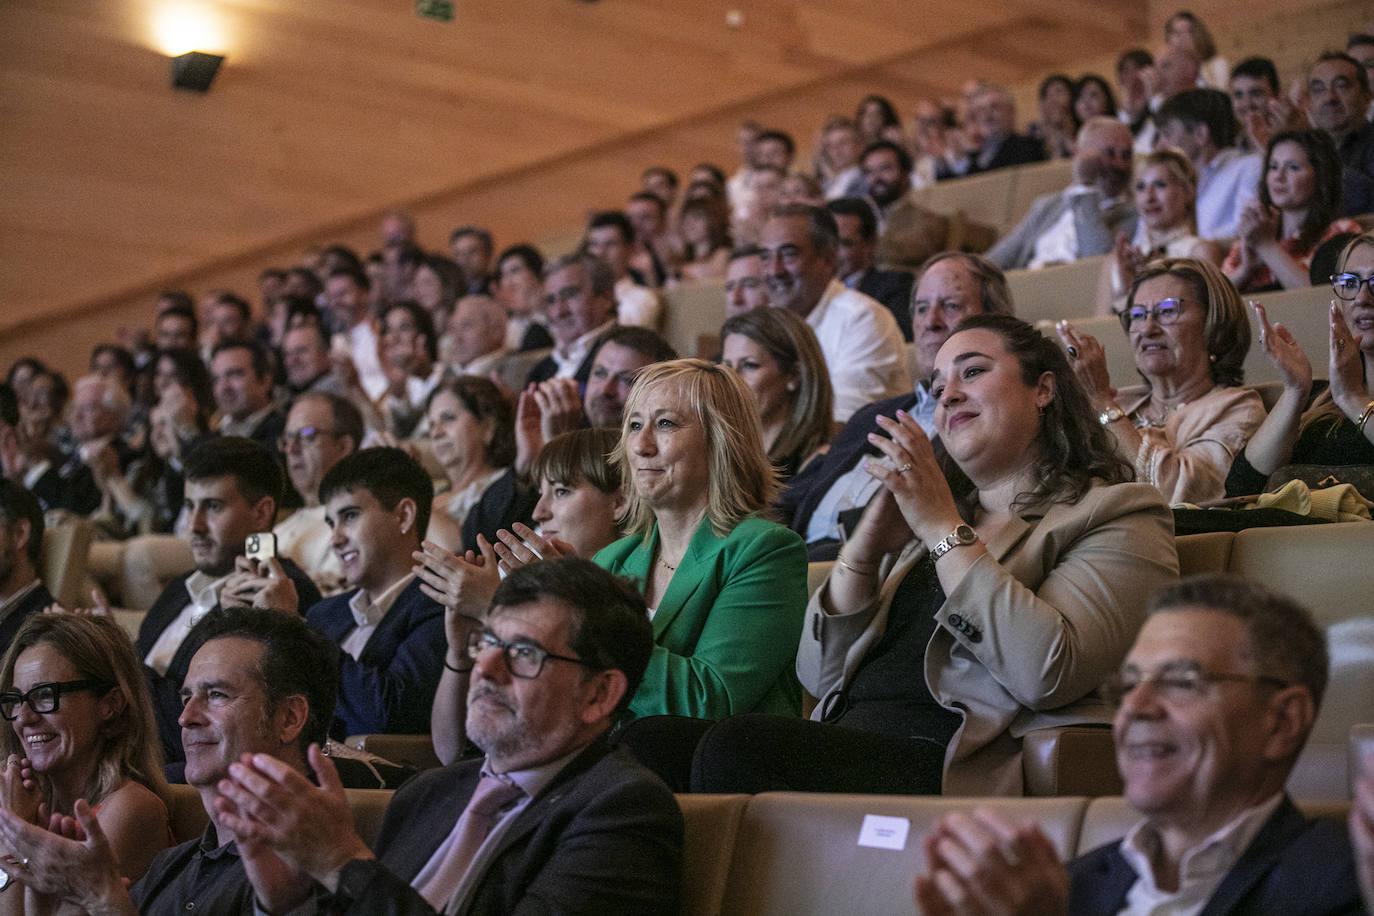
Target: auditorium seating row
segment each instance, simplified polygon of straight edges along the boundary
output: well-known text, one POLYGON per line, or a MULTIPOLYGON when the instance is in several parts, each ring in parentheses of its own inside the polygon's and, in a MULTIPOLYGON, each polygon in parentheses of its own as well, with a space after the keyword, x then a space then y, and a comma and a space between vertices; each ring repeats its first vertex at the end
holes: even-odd
MULTIPOLYGON (((837 913, 911 913, 913 878, 926 868, 920 840, 941 817, 956 811, 987 807, 1009 818, 1038 823, 1064 860, 1121 837, 1139 817, 1121 797, 1028 799, 956 798, 788 793, 765 793, 758 795, 678 795, 686 825, 681 914, 748 914, 752 916, 801 916, 837 913)), ((188 786, 174 786, 171 813, 178 842, 199 836, 206 819, 199 795, 188 786)), ((391 791, 347 790, 355 826, 365 841, 373 842, 391 791)), ((1310 816, 1345 818, 1346 802, 1302 805, 1310 816)))

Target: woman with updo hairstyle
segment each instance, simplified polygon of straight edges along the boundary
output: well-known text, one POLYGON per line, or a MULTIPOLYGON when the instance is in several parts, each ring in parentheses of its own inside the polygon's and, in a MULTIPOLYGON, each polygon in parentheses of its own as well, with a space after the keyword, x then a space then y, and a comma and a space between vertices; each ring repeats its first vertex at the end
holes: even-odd
POLYGON ((1063 321, 1058 328, 1076 375, 1088 393, 1101 425, 1110 432, 1122 457, 1133 465, 1138 480, 1156 485, 1169 503, 1198 503, 1222 497, 1226 474, 1234 459, 1266 417, 1263 402, 1255 390, 1243 387, 1243 364, 1250 346, 1250 329, 1239 294, 1213 264, 1192 259, 1164 259, 1150 263, 1136 279, 1120 317, 1144 385, 1113 389, 1100 342, 1063 321))
POLYGON ((519 482, 512 467, 515 455, 514 412, 509 400, 492 381, 476 376, 445 377, 429 396, 426 409, 433 452, 447 479, 447 487, 435 496, 431 514, 445 516, 461 527, 462 550, 478 550, 478 535, 494 542, 498 530, 527 519, 537 495, 519 482))
POLYGON ((778 469, 780 482, 786 484, 833 438, 833 391, 824 357, 813 330, 800 315, 785 309, 759 308, 728 318, 721 330, 722 363, 739 374, 756 399, 767 456, 778 469))
POLYGON ((1257 200, 1252 200, 1241 210, 1237 240, 1225 259, 1222 270, 1241 293, 1247 293, 1308 287, 1311 283, 1310 267, 1313 256, 1324 241, 1342 233, 1361 233, 1362 227, 1352 219, 1338 218, 1342 196, 1342 164, 1333 141, 1325 131, 1313 129, 1278 132, 1269 142, 1265 156, 1265 169, 1260 179, 1257 200))
POLYGON ((1041 726, 1110 722, 1113 710, 1095 692, 1119 666, 1143 620, 1149 593, 1178 577, 1172 515, 1154 488, 1134 483, 1059 348, 1027 323, 1007 315, 983 314, 961 320, 936 356, 931 384, 939 442, 966 481, 951 487, 951 473, 920 426, 903 411, 876 421, 884 436, 872 437, 883 456, 864 465, 882 485, 808 607, 796 664, 803 686, 820 700, 810 722, 763 716, 734 716, 711 727, 695 749, 692 789, 705 792, 809 791, 965 795, 1023 794, 1021 736, 1041 726))
POLYGON ((656 643, 646 675, 629 707, 636 716, 674 715, 713 720, 751 710, 797 715, 801 696, 792 668, 806 597, 806 553, 799 535, 763 517, 777 494, 777 475, 764 449, 754 398, 736 372, 695 358, 652 364, 639 372, 626 402, 620 442, 611 462, 623 475, 628 503, 625 536, 595 555, 598 565, 640 584, 653 625, 656 643))
MULTIPOLYGON (((24 820, 47 827, 49 815, 73 816, 76 800, 84 799, 98 820, 124 877, 135 882, 147 869, 155 855, 172 843, 161 749, 141 665, 127 634, 109 617, 65 614, 39 614, 28 618, 0 662, 0 710, 10 727, 0 730, 0 748, 7 757, 0 785, 0 805, 24 820)), ((10 895, 0 903, 23 904, 5 912, 48 913, 78 912, 68 905, 26 887, 21 895, 10 895)), ((16 865, 5 870, 22 884, 27 872, 16 865)))

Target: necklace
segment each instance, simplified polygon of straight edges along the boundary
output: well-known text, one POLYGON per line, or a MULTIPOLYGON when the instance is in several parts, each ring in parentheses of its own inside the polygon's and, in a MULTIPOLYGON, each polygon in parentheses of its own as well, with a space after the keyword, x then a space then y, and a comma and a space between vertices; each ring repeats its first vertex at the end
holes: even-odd
POLYGON ((668 564, 660 555, 658 560, 658 564, 662 566, 671 572, 676 572, 677 566, 668 564))

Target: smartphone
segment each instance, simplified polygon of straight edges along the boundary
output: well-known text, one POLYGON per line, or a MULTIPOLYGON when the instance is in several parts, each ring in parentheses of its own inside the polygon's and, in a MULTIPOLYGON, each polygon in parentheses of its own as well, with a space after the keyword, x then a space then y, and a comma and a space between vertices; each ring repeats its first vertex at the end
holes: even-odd
POLYGON ((245 554, 248 559, 255 561, 263 561, 277 556, 277 545, 275 533, 268 532, 251 534, 246 538, 245 547, 245 554))

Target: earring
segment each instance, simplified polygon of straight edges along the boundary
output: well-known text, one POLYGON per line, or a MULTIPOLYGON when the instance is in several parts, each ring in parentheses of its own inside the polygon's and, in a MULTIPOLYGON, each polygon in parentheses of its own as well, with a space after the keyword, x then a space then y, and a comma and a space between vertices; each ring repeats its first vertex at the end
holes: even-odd
POLYGON ((1213 363, 1217 362, 1218 358, 1217 354, 1213 353, 1209 353, 1209 362, 1213 363))

